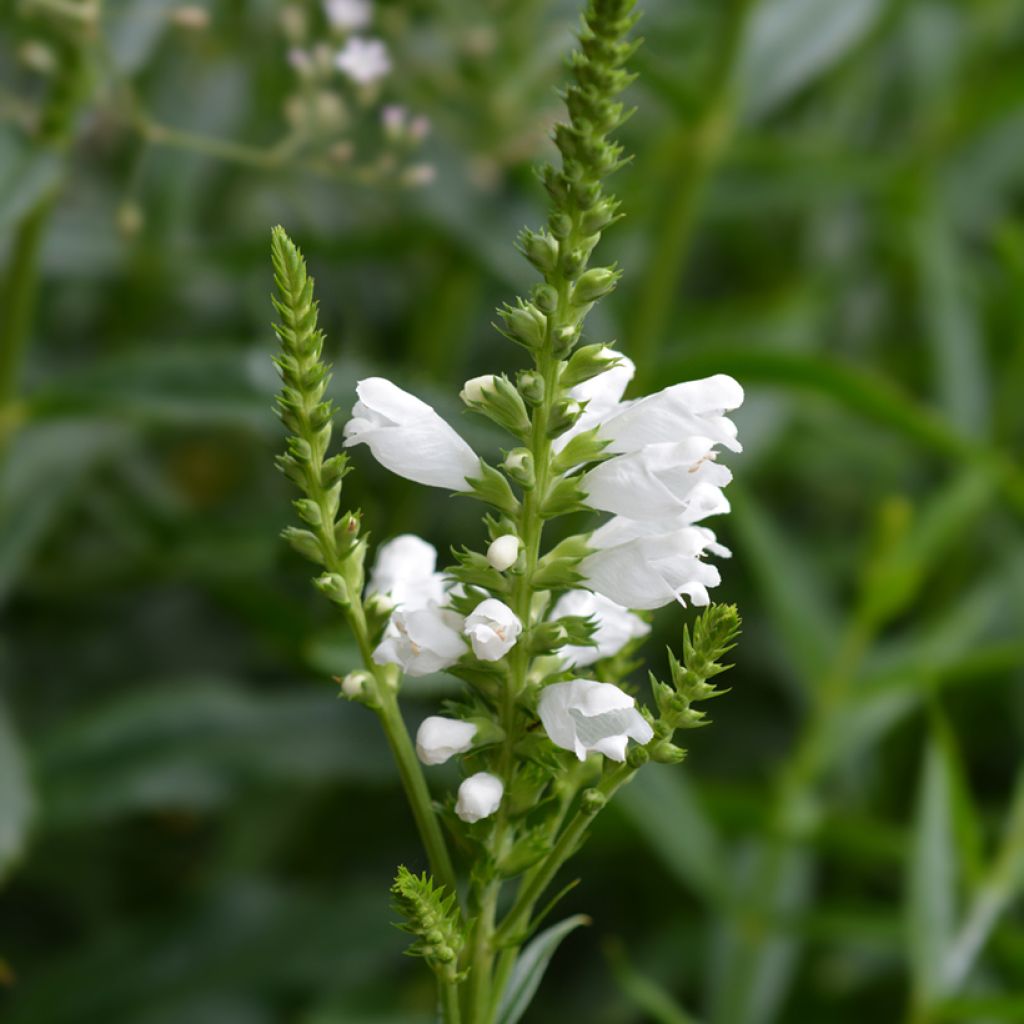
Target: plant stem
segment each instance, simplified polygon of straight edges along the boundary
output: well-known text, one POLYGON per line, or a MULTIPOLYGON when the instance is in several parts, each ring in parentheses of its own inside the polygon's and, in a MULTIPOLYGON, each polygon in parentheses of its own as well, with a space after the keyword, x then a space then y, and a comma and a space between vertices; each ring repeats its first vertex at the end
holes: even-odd
POLYGON ((439 979, 439 986, 442 1018, 443 1024, 461 1024, 461 1014, 458 985, 454 980, 444 979, 439 979))
POLYGON ((631 325, 626 333, 637 368, 637 384, 643 388, 656 370, 657 351, 662 341, 683 266, 691 245, 696 212, 704 187, 730 136, 732 128, 732 81, 747 18, 754 0, 731 0, 714 59, 710 79, 705 89, 706 102, 695 123, 682 125, 669 148, 669 172, 675 183, 669 193, 666 206, 659 207, 657 237, 646 273, 642 276, 631 325))

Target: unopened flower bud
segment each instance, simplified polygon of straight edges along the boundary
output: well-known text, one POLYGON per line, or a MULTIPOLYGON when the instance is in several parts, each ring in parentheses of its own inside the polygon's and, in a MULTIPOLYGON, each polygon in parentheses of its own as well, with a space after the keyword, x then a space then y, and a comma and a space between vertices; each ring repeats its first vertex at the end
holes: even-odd
POLYGON ((502 468, 511 479, 522 487, 528 489, 533 487, 536 482, 532 452, 524 448, 518 448, 511 451, 502 464, 502 468))
POLYGON ((535 370, 521 371, 517 376, 517 388, 525 401, 535 406, 540 404, 543 400, 545 392, 545 385, 543 376, 535 370))
POLYGON ((170 19, 176 27, 191 31, 203 31, 210 25, 210 13, 203 7, 196 4, 184 4, 173 9, 170 14, 170 19))
POLYGON ((460 393, 461 400, 468 405, 478 404, 483 401, 487 392, 495 390, 495 375, 489 374, 475 377, 466 381, 460 393))
POLYGON ((552 216, 549 223, 551 232, 556 239, 564 239, 568 237, 572 230, 572 222, 568 215, 560 213, 552 216))
POLYGON ((445 763, 453 756, 470 750, 477 732, 477 727, 473 723, 439 716, 430 716, 423 721, 417 732, 415 745, 418 758, 424 765, 436 765, 445 763))
POLYGON ((610 293, 615 287, 620 274, 612 268, 604 267, 598 267, 586 271, 578 280, 573 291, 573 299, 577 304, 581 304, 593 302, 610 293))
MULTIPOLYGON (((650 759, 657 763, 668 764, 677 764, 684 761, 687 751, 666 740, 662 740, 652 746, 650 750, 650 759)), ((635 748, 630 752, 630 756, 638 750, 647 750, 643 748, 635 748)))
POLYGON ((556 403, 551 413, 548 426, 548 434, 552 437, 558 436, 575 424, 582 413, 582 405, 574 399, 563 399, 556 403))
POLYGON ((543 273, 548 273, 553 270, 557 262, 559 246, 557 240, 553 235, 543 231, 539 232, 524 230, 520 236, 519 243, 521 250, 531 264, 543 273))
POLYGON ((551 314, 556 310, 558 305, 558 295, 556 291, 552 286, 545 284, 540 284, 533 289, 532 298, 534 303, 544 314, 551 314))
POLYGON ((52 47, 39 39, 31 39, 26 41, 18 48, 17 55, 22 65, 34 72, 43 75, 50 75, 58 68, 58 58, 52 47))
POLYGON ((519 538, 513 534, 508 534, 497 538, 489 545, 486 557, 491 566, 499 572, 503 572, 515 564, 519 554, 520 542, 519 538))
POLYGON ((336 573, 325 573, 314 581, 318 589, 332 601, 340 605, 346 606, 351 602, 348 587, 343 577, 336 573))
POLYGON ((495 813, 500 805, 504 790, 504 785, 501 779, 494 775, 486 772, 478 772, 463 781, 459 788, 455 810, 458 817, 465 822, 474 823, 495 813))
POLYGON ((372 679, 369 673, 364 670, 357 670, 347 674, 340 682, 341 691, 344 696, 351 700, 357 700, 364 696, 367 690, 367 685, 372 679))

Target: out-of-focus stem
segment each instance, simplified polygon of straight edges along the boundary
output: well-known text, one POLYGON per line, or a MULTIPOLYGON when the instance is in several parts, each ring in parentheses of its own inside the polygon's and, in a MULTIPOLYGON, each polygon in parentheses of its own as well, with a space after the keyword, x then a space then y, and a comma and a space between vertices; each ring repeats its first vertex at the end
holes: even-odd
POLYGON ((691 244, 696 213, 703 190, 730 137, 732 129, 732 83, 748 14, 755 0, 731 0, 717 48, 702 110, 694 122, 683 125, 677 133, 669 151, 669 174, 676 176, 674 184, 668 185, 667 205, 658 211, 657 234, 645 274, 641 277, 638 296, 633 305, 634 315, 627 331, 631 355, 637 365, 638 386, 645 387, 655 369, 657 353, 672 309, 674 296, 691 244))

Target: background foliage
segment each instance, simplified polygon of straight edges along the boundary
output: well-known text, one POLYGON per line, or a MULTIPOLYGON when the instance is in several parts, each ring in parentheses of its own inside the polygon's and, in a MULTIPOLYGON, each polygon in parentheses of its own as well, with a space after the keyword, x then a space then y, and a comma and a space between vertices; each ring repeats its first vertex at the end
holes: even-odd
MULTIPOLYGON (((420 861, 385 747, 364 709, 335 700, 330 678, 352 663, 343 634, 276 533, 289 519, 287 484, 271 468, 280 433, 271 411, 269 226, 285 223, 315 272, 343 409, 357 376, 383 372, 457 418, 456 384, 518 358, 488 325, 495 305, 522 289, 527 270, 510 245, 519 226, 541 221, 542 197, 529 163, 543 154, 575 11, 567 2, 381 2, 377 22, 397 65, 383 92, 434 123, 416 159, 437 168, 433 184, 404 189, 384 161, 363 183, 315 131, 296 140, 282 107, 295 88, 275 2, 213 0, 206 28, 165 0, 110 0, 92 28, 93 0, 21 0, 0 14, 0 233, 5 269, 0 336, 0 1007, 10 1024, 293 1024, 429 1021, 431 979, 401 958, 386 895, 396 861, 420 861)), ((614 182, 629 217, 603 243, 627 270, 622 286, 593 319, 593 340, 619 339, 650 388, 715 371, 731 372, 747 387, 732 515, 717 528, 736 553, 717 599, 738 602, 746 622, 732 687, 681 768, 651 769, 628 789, 577 862, 582 882, 565 904, 594 918, 564 944, 528 1019, 732 1023, 1024 1020, 1024 773, 1024 466, 1024 79, 1024 12, 1015 0, 650 0, 625 143, 636 159, 614 182)), ((378 539, 414 528, 439 546, 482 540, 471 505, 413 487, 360 457, 346 486, 378 539)), ((409 718, 427 714, 446 684, 409 685, 409 718)), ((358 155, 378 144, 373 103, 350 132, 358 155)), ((665 612, 649 649, 657 665, 679 616, 665 612)), ((479 451, 495 441, 466 416, 458 421, 479 451)))

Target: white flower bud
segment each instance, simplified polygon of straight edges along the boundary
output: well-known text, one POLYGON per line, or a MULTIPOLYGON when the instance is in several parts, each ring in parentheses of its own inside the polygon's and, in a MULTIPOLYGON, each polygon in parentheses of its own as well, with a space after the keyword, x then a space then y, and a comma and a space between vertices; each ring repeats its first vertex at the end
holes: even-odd
POLYGON ((455 810, 458 817, 465 822, 472 823, 488 817, 497 811, 502 799, 504 788, 502 780, 495 775, 485 772, 478 772, 463 781, 460 786, 455 810))
POLYGON ((493 391, 495 387, 495 378, 493 374, 476 376, 466 381, 460 393, 461 400, 468 405, 476 404, 483 401, 488 390, 493 391))
POLYGON ((391 59, 386 46, 381 40, 377 39, 352 36, 347 41, 341 51, 335 56, 335 66, 352 81, 361 86, 370 86, 390 73, 392 66, 391 59))
POLYGON ((480 603, 465 621, 463 632, 469 639, 474 653, 481 661, 496 661, 503 657, 515 644, 522 630, 522 623, 510 607, 497 599, 489 598, 480 603))
POLYGON ((341 682, 341 690, 344 696, 350 699, 357 699, 364 695, 366 688, 366 684, 368 673, 363 670, 356 670, 346 675, 341 682))
POLYGON ((416 752, 419 759, 424 765, 434 765, 443 764, 453 756, 468 751, 472 746, 478 728, 472 723, 439 716, 430 716, 421 723, 416 736, 416 752))
POLYGON ((497 538, 489 545, 486 556, 489 563, 497 571, 502 572, 511 567, 516 561, 518 557, 520 542, 519 538, 513 534, 508 534, 497 538))

